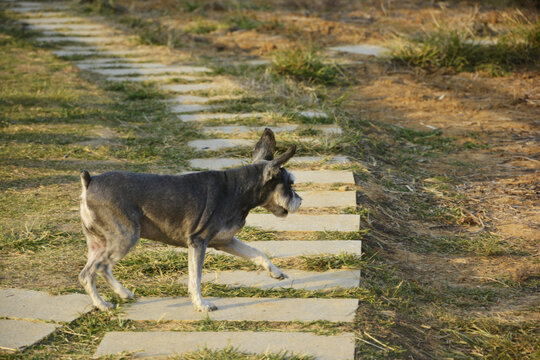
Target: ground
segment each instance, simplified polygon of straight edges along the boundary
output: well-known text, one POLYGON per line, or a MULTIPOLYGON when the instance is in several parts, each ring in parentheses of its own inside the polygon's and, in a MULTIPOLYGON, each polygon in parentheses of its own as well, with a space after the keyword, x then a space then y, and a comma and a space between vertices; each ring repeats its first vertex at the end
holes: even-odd
MULTIPOLYGON (((134 44, 151 44, 166 63, 188 59, 191 63, 207 65, 248 92, 236 105, 239 109, 287 112, 318 107, 332 114, 345 131, 339 143, 324 148, 302 149, 306 154, 344 152, 362 164, 355 171, 366 253, 361 266, 364 285, 353 294, 361 301, 355 325, 310 324, 307 330, 317 332, 354 331, 360 339, 358 358, 484 358, 532 359, 538 356, 540 264, 538 260, 540 232, 539 178, 540 72, 538 64, 519 66, 495 77, 487 71, 461 71, 450 68, 418 68, 387 59, 326 52, 329 47, 360 42, 395 47, 421 31, 430 32, 440 26, 466 28, 475 39, 496 38, 521 22, 538 23, 538 11, 527 1, 287 1, 120 1, 115 1, 116 10, 94 4, 73 4, 73 11, 89 16, 103 15, 110 24, 135 37, 134 44), (277 73, 271 66, 248 68, 225 66, 229 63, 276 56, 277 52, 307 45, 318 48, 324 62, 338 63, 337 81, 305 80, 277 73)), ((85 263, 85 247, 78 223, 79 169, 90 164, 96 172, 114 169, 174 173, 185 167, 190 154, 186 141, 201 137, 191 126, 176 122, 158 100, 163 94, 144 84, 116 89, 73 67, 68 60, 55 58, 48 47, 36 43, 10 20, 17 15, 1 12, 1 83, 0 208, 1 266, 0 285, 58 292, 82 292, 75 276, 85 263), (144 112, 151 121, 137 116, 144 112)), ((91 354, 105 331, 128 328, 220 330, 264 327, 298 329, 298 324, 165 323, 159 324, 124 323, 110 314, 83 317, 71 330, 27 352, 29 357, 51 356, 53 350, 81 357, 91 354)), ((136 287, 141 295, 185 295, 185 288, 170 281, 185 268, 185 259, 171 259, 161 245, 147 244, 119 265, 118 276, 130 287, 136 287)), ((300 268, 350 267, 345 258, 333 265, 306 259, 300 268)), ((245 263, 225 264, 218 258, 208 266, 220 269, 250 267, 245 263)), ((296 234, 252 233, 246 231, 243 236, 300 236, 296 234)), ((219 296, 223 288, 205 288, 205 296, 219 296)))

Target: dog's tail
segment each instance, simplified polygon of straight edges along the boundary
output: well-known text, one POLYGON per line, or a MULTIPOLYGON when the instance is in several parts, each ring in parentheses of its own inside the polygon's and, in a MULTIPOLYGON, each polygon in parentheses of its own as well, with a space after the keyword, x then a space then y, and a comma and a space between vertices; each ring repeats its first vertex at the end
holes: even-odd
POLYGON ((81 181, 83 188, 83 190, 86 190, 88 187, 91 181, 91 177, 89 172, 87 170, 83 170, 81 174, 81 181))

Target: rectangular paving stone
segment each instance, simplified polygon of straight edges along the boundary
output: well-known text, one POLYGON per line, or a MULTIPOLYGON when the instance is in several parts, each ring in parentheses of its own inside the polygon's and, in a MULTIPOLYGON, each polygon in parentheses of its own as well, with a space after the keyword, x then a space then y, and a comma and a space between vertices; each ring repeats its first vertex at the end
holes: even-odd
MULTIPOLYGON (((284 240, 268 241, 257 241, 245 242, 250 246, 260 250, 272 258, 283 258, 303 256, 330 255, 338 255, 342 253, 346 253, 354 255, 361 256, 361 252, 362 244, 361 240, 310 240, 306 241, 298 240, 284 240)), ((223 255, 228 255, 230 254, 210 248, 207 251, 211 253, 223 255)), ((178 247, 173 251, 180 252, 187 252, 185 248, 178 247)))
POLYGON ((345 333, 329 336, 316 335, 311 333, 289 332, 254 332, 250 331, 234 332, 176 332, 157 331, 153 332, 110 332, 106 333, 94 356, 116 355, 124 352, 135 353, 137 357, 162 357, 180 355, 186 352, 191 352, 206 348, 213 350, 219 350, 232 346, 242 352, 263 354, 268 353, 285 353, 299 355, 309 355, 314 357, 318 360, 353 360, 355 350, 355 336, 351 333, 345 333))
POLYGON ((184 75, 181 76, 177 75, 153 75, 155 76, 150 75, 150 76, 129 76, 124 77, 116 76, 111 76, 106 78, 107 81, 120 82, 140 82, 153 81, 157 82, 170 81, 174 79, 180 79, 190 81, 195 80, 195 78, 184 75))
POLYGON ((35 322, 20 320, 0 320, 0 349, 9 350, 20 350, 25 347, 36 343, 56 330, 59 326, 54 324, 48 323, 35 322))
POLYGON ((97 29, 85 30, 87 29, 79 30, 63 30, 56 29, 52 30, 42 30, 41 35, 52 36, 64 35, 65 36, 93 37, 102 36, 110 36, 114 34, 114 30, 97 29))
POLYGON ((244 298, 240 297, 230 298, 204 298, 215 304, 219 310, 206 313, 197 312, 188 297, 170 298, 141 297, 136 303, 126 305, 125 312, 125 318, 133 320, 181 320, 192 321, 203 320, 208 316, 211 320, 242 321, 302 321, 307 322, 321 320, 336 322, 352 322, 358 305, 358 299, 329 299, 307 298, 244 298))
POLYGON ((44 292, 22 289, 0 289, 0 316, 28 319, 36 319, 58 321, 68 322, 72 321, 78 317, 80 313, 84 313, 92 309, 92 303, 88 296, 80 294, 72 294, 53 296, 44 292))
MULTIPOLYGON (((246 165, 251 163, 251 159, 233 158, 203 158, 199 159, 193 159, 189 160, 190 167, 195 169, 210 170, 220 170, 228 168, 246 165)), ((295 156, 289 162, 289 164, 294 164, 298 165, 307 164, 345 164, 351 161, 345 156, 322 157, 316 156, 295 156)), ((292 173, 296 173, 295 169, 292 173)))
POLYGON ((383 54, 388 51, 386 48, 375 45, 365 44, 360 44, 356 45, 348 45, 329 48, 332 50, 342 52, 357 54, 364 55, 379 56, 383 54))
POLYGON ((337 214, 315 215, 291 214, 284 218, 279 218, 271 214, 248 214, 246 221, 246 225, 255 227, 266 230, 279 231, 337 231, 350 232, 359 230, 360 216, 352 214, 337 214))
POLYGON ((303 112, 299 112, 299 114, 305 117, 314 119, 319 118, 327 118, 328 116, 327 114, 319 111, 301 111, 303 112))
POLYGON ((165 91, 169 91, 181 93, 193 92, 194 91, 216 90, 222 88, 222 84, 212 83, 199 83, 197 84, 166 84, 161 86, 160 88, 165 91))
MULTIPOLYGON (((206 127, 202 129, 203 133, 210 134, 216 133, 231 134, 247 134, 253 132, 263 132, 265 128, 270 128, 274 133, 291 132, 302 129, 302 127, 298 125, 294 124, 277 124, 279 125, 256 126, 228 125, 222 126, 218 126, 206 127)), ((311 126, 313 129, 322 131, 325 135, 337 134, 341 134, 342 130, 338 126, 322 125, 311 126)))
MULTIPOLYGON (((282 280, 278 280, 271 277, 264 271, 223 271, 203 273, 202 280, 203 283, 212 283, 226 285, 233 287, 251 287, 263 289, 271 289, 288 288, 313 291, 316 290, 328 290, 338 288, 353 288, 359 286, 360 278, 360 270, 334 270, 322 272, 313 272, 289 269, 284 270, 288 278, 282 280)), ((183 276, 179 279, 183 284, 188 284, 188 276, 183 276)))
POLYGON ((267 115, 263 113, 241 113, 237 114, 221 113, 213 113, 211 114, 204 114, 182 115, 179 116, 180 120, 187 122, 200 121, 213 120, 228 119, 232 119, 239 118, 237 119, 252 118, 259 118, 267 115))
POLYGON ((361 256, 362 246, 362 241, 358 240, 316 240, 306 241, 296 240, 292 241, 284 240, 278 240, 274 241, 257 241, 245 242, 249 245, 258 249, 273 258, 282 258, 302 256, 310 256, 326 254, 327 255, 338 255, 342 253, 346 253, 354 255, 361 256))
POLYGON ((207 105, 197 104, 180 104, 178 105, 174 105, 170 107, 170 108, 172 112, 181 114, 186 113, 198 112, 202 111, 215 110, 218 106, 207 105))
POLYGON ((84 23, 85 19, 78 17, 59 17, 55 18, 40 18, 24 19, 24 22, 31 24, 52 24, 73 23, 84 23))
POLYGON ((200 159, 193 159, 189 160, 189 164, 190 168, 196 169, 211 170, 219 170, 236 167, 248 164, 248 159, 232 158, 202 158, 200 159))
POLYGON ((301 208, 303 207, 307 208, 314 207, 356 207, 356 191, 299 191, 298 194, 303 198, 301 208))
POLYGON ((42 42, 70 42, 93 43, 108 43, 125 42, 126 40, 122 38, 116 37, 81 37, 67 36, 63 37, 59 36, 45 36, 36 38, 37 41, 42 42))
POLYGON ((333 184, 337 183, 350 184, 355 184, 353 174, 351 171, 329 170, 313 170, 309 171, 297 170, 292 170, 293 173, 296 179, 295 182, 297 184, 303 183, 324 184, 333 184))
POLYGON ((346 156, 296 156, 290 159, 288 164, 304 164, 315 163, 332 165, 333 164, 345 164, 350 163, 350 159, 346 156))
POLYGON ((187 145, 197 150, 206 151, 215 151, 219 150, 232 148, 236 147, 240 147, 253 146, 254 142, 250 140, 238 139, 204 139, 200 140, 189 141, 187 145))
MULTIPOLYGON (((200 67, 182 66, 170 66, 148 67, 143 63, 139 64, 125 64, 131 68, 106 69, 101 67, 97 68, 90 66, 88 68, 90 71, 99 73, 103 75, 119 76, 132 75, 148 75, 170 73, 178 73, 182 74, 189 73, 196 73, 205 72, 204 68, 200 67)), ((192 85, 190 84, 170 84, 173 85, 192 85)), ((118 63, 114 66, 120 66, 118 63)))
POLYGON ((30 25, 29 28, 36 30, 59 30, 57 29, 66 30, 98 30, 103 29, 103 25, 99 24, 58 24, 52 23, 50 24, 42 24, 30 25))

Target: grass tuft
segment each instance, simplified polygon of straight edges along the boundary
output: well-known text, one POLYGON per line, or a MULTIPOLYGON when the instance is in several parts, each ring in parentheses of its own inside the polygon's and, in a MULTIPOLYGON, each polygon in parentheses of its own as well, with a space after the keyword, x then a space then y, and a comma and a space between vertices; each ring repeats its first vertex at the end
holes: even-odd
POLYGON ((291 77, 297 80, 312 83, 331 84, 336 83, 342 73, 340 68, 335 64, 329 64, 325 62, 323 58, 315 47, 305 47, 279 51, 275 53, 272 63, 272 72, 276 75, 283 75, 291 77))
POLYGON ((420 67, 431 70, 439 68, 452 68, 458 71, 485 71, 492 76, 501 76, 511 71, 524 67, 536 66, 540 64, 540 23, 536 22, 528 26, 522 25, 503 35, 494 44, 483 44, 468 38, 465 32, 454 30, 439 29, 435 32, 426 34, 410 41, 407 45, 395 51, 392 56, 392 60, 397 63, 420 67))

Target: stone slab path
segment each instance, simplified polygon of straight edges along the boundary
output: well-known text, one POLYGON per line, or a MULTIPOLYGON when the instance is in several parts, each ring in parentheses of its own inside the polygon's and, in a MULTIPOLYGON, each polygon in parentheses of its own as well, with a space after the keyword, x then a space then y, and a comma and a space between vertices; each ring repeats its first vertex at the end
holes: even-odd
MULTIPOLYGON (((337 270, 322 272, 313 272, 288 269, 284 271, 288 277, 283 280, 279 280, 272 278, 264 271, 255 272, 251 271, 221 271, 217 272, 203 273, 202 280, 203 283, 209 283, 227 285, 231 287, 250 287, 262 289, 280 289, 278 288, 305 290, 313 291, 318 290, 329 290, 339 288, 347 289, 357 287, 360 281, 360 273, 355 270, 337 270)), ((188 280, 187 276, 180 277, 180 282, 187 284, 188 280)))
POLYGON ((50 321, 69 322, 77 318, 80 314, 92 310, 90 298, 85 295, 79 294, 73 294, 53 296, 43 292, 31 290, 15 289, 0 289, 0 316, 25 319, 38 319, 50 321))
POLYGON ((35 322, 19 320, 0 320, 0 350, 20 350, 29 345, 37 342, 49 335, 57 329, 59 325, 49 323, 35 322))
POLYGON ((111 332, 106 334, 96 353, 97 356, 102 356, 121 353, 121 352, 136 353, 138 357, 163 357, 173 354, 178 355, 204 348, 218 350, 231 346, 247 353, 281 353, 287 351, 296 355, 311 355, 320 360, 348 360, 354 358, 354 335, 349 333, 331 336, 323 336, 307 333, 277 332, 256 332, 246 331, 244 332, 111 332))
MULTIPOLYGON (((180 121, 188 122, 202 133, 201 139, 188 142, 196 154, 185 171, 228 168, 248 164, 251 160, 233 156, 235 151, 252 147, 267 124, 278 134, 302 141, 327 141, 328 137, 343 133, 338 124, 316 124, 331 114, 320 109, 285 109, 287 113, 313 120, 310 125, 274 121, 276 114, 258 112, 220 113, 219 107, 247 95, 232 78, 214 76, 211 68, 195 61, 164 64, 156 60, 152 46, 129 46, 128 36, 95 18, 91 20, 70 14, 62 3, 30 2, 12 2, 12 8, 25 17, 22 21, 41 34, 37 41, 56 43, 58 48, 51 52, 60 57, 77 56, 73 63, 81 71, 90 72, 108 81, 123 82, 152 81, 171 98, 163 101, 180 121), (319 131, 311 139, 300 136, 307 129, 319 131), (188 83, 172 83, 178 77, 188 83), (209 103, 220 100, 219 106, 209 103), (219 120, 225 124, 215 126, 219 120)), ((256 353, 290 351, 312 355, 318 359, 354 359, 354 334, 343 333, 327 337, 301 332, 262 332, 231 331, 225 332, 112 332, 106 334, 95 355, 115 354, 125 351, 148 356, 167 356, 197 349, 203 345, 217 349, 232 345, 244 351, 256 353)), ((249 214, 246 224, 268 231, 297 232, 311 238, 314 231, 354 232, 360 229, 360 215, 347 213, 356 207, 355 181, 350 167, 355 163, 345 155, 332 153, 295 156, 289 166, 302 188, 303 205, 310 213, 291 214, 286 218, 277 218, 270 214, 249 214)), ((187 298, 143 298, 124 307, 125 317, 134 320, 166 320, 189 321, 206 319, 236 321, 293 321, 308 322, 320 320, 353 323, 358 303, 358 299, 312 298, 252 298, 232 297, 211 299, 220 309, 207 315, 196 312, 187 298)), ((90 309, 88 296, 77 294, 55 296, 28 290, 0 289, 0 315, 6 319, 0 321, 0 347, 19 349, 48 335, 64 322, 71 321, 90 309), (7 329, 14 329, 10 335, 7 329)), ((262 271, 238 271, 204 272, 202 281, 229 286, 279 290, 291 288, 307 291, 356 288, 360 282, 360 270, 336 270, 316 272, 286 269, 289 278, 281 281, 270 278, 262 271)), ((283 239, 275 241, 253 241, 248 244, 275 258, 295 258, 303 256, 329 256, 341 254, 361 255, 361 240, 291 240, 283 239)), ((378 56, 380 48, 364 47, 337 47, 334 51, 359 53, 378 56)), ((250 62, 245 65, 266 66, 269 60, 250 62)))
POLYGON ((152 320, 156 321, 165 320, 177 320, 192 321, 203 320, 208 317, 212 320, 243 321, 272 321, 283 322, 296 321, 307 322, 321 320, 336 322, 353 322, 359 300, 353 299, 283 298, 244 298, 240 297, 228 298, 205 298, 217 306, 219 310, 206 313, 197 312, 193 307, 189 298, 182 297, 174 298, 159 298, 145 297, 137 300, 137 302, 126 308, 124 317, 131 320, 152 320))
POLYGON ((0 317, 5 318, 0 321, 0 349, 13 350, 18 350, 39 341, 53 332, 61 325, 55 324, 61 322, 70 322, 92 309, 92 303, 88 296, 80 294, 73 294, 54 296, 43 292, 23 289, 0 289, 0 317), (43 321, 52 321, 56 323, 46 323, 43 321))
MULTIPOLYGON (((361 256, 361 241, 357 240, 296 240, 292 241, 284 240, 274 240, 272 241, 257 241, 245 242, 250 246, 262 251, 271 258, 281 258, 305 256, 326 255, 336 255, 344 253, 361 256)), ((208 249, 208 253, 214 253, 228 255, 227 253, 212 249, 208 249)), ((175 251, 180 252, 186 252, 185 248, 176 248, 175 251)))
POLYGON ((308 231, 340 231, 351 232, 359 230, 360 220, 357 215, 349 214, 308 215, 298 214, 290 214, 285 218, 279 218, 269 214, 256 214, 250 213, 246 220, 246 225, 256 227, 264 230, 281 231, 300 231, 304 232, 308 231))

